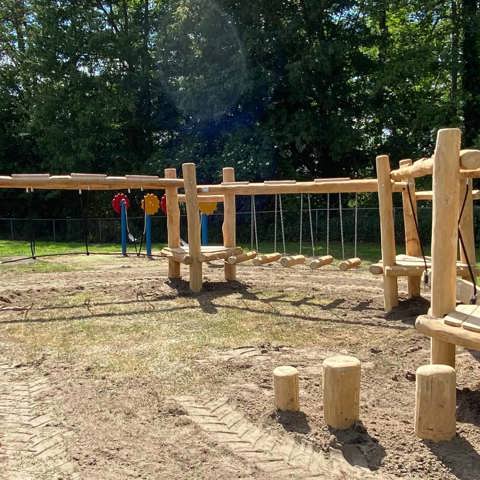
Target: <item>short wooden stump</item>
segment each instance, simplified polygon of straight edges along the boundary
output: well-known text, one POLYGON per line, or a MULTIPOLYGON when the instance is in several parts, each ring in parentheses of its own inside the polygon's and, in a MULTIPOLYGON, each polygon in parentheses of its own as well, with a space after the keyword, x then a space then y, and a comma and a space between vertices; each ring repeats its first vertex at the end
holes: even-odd
POLYGON ((361 362, 356 357, 341 355, 326 358, 323 363, 323 386, 324 418, 328 426, 337 429, 346 429, 351 427, 359 418, 359 409, 361 366, 361 362))
POLYGON ((299 411, 299 379, 298 370, 291 366, 281 366, 274 369, 273 375, 274 385, 275 409, 283 411, 299 411))
POLYGON ((418 368, 416 372, 416 396, 415 419, 415 432, 418 437, 425 440, 431 440, 436 442, 450 440, 455 436, 456 430, 456 376, 455 371, 452 367, 445 365, 425 365, 418 368))

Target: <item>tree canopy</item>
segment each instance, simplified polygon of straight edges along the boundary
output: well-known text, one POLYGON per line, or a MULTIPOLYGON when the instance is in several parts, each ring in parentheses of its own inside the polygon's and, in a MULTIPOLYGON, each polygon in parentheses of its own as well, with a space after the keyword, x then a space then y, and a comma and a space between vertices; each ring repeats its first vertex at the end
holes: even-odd
POLYGON ((0 171, 5 172, 48 172, 157 173, 186 161, 198 163, 200 180, 217 181, 222 165, 236 166, 238 179, 289 178, 372 174, 375 155, 388 152, 394 160, 430 153, 436 129, 448 126, 462 126, 468 147, 478 144, 480 131, 480 13, 478 0, 255 0, 154 0, 0 0, 0 171))

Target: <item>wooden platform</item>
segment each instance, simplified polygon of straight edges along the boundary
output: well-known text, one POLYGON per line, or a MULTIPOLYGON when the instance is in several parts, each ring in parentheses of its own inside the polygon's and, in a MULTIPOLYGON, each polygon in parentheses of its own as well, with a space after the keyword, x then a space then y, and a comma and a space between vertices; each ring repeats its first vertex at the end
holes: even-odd
MULTIPOLYGON (((240 255, 243 251, 241 247, 234 247, 230 248, 221 246, 201 246, 201 254, 200 261, 205 262, 222 259, 226 260, 229 256, 240 255)), ((167 247, 161 250, 161 254, 166 257, 172 258, 176 261, 188 265, 192 264, 192 259, 189 253, 188 247, 171 248, 167 247)))
POLYGON ((476 350, 480 350, 480 306, 476 305, 463 305, 457 305, 456 309, 441 319, 435 318, 428 316, 419 316, 416 321, 416 327, 418 331, 428 336, 453 344, 476 350))
MULTIPOLYGON (((386 276, 398 277, 407 276, 421 276, 425 270, 425 263, 422 257, 417 257, 406 255, 397 255, 395 265, 384 267, 381 261, 373 264, 369 267, 369 271, 373 274, 379 275, 385 273, 386 276)), ((467 264, 461 262, 457 262, 457 275, 467 278, 469 274, 467 264)), ((426 256, 427 269, 431 270, 431 257, 426 256)))

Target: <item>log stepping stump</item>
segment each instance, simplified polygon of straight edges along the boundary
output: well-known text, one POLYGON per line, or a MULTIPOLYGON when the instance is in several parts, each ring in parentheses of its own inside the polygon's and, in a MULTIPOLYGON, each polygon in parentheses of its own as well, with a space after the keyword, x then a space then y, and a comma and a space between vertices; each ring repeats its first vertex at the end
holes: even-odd
POLYGON ((455 436, 456 430, 456 376, 455 371, 452 367, 445 365, 432 364, 419 367, 416 372, 416 396, 415 419, 415 432, 418 437, 424 440, 431 440, 435 442, 451 440, 455 436))
POLYGON ((276 410, 285 411, 290 411, 294 412, 299 411, 299 378, 298 371, 295 367, 289 366, 281 366, 276 368, 273 373, 274 385, 274 401, 276 410))
POLYGON ((359 418, 359 407, 361 364, 359 360, 353 356, 337 355, 325 359, 323 363, 323 384, 324 406, 324 416, 326 424, 330 427, 336 429, 349 429, 359 418))

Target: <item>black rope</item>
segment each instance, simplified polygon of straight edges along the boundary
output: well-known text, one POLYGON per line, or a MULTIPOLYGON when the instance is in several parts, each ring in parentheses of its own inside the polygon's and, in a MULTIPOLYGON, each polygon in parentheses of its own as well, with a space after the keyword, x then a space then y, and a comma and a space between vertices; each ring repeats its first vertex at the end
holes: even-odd
POLYGON ((413 202, 411 195, 410 187, 407 182, 407 189, 409 201, 415 226, 421 252, 424 264, 425 271, 424 280, 425 285, 428 285, 429 281, 428 271, 428 267, 423 245, 420 234, 418 221, 413 202))
POLYGON ((473 285, 473 295, 471 299, 470 298, 470 303, 474 305, 476 304, 477 296, 477 291, 476 278, 469 260, 460 226, 463 215, 468 197, 469 187, 468 182, 466 186, 465 194, 460 212, 458 223, 458 235, 461 248, 463 252, 464 257, 466 261, 471 281, 473 285))
POLYGON ((79 191, 80 202, 80 206, 82 219, 82 224, 84 240, 85 249, 85 253, 88 257, 90 255, 89 248, 89 233, 88 210, 88 190, 85 194, 85 204, 83 200, 83 195, 82 191, 79 191))

